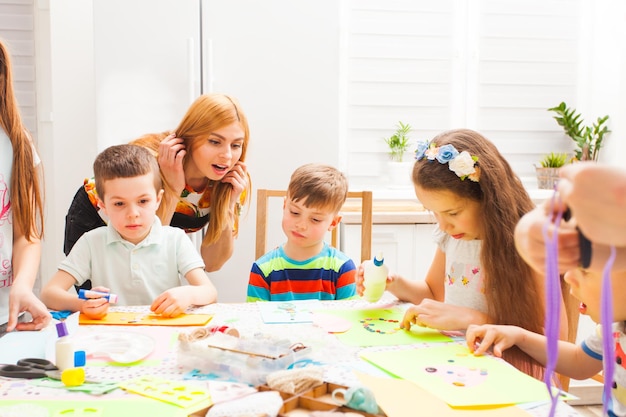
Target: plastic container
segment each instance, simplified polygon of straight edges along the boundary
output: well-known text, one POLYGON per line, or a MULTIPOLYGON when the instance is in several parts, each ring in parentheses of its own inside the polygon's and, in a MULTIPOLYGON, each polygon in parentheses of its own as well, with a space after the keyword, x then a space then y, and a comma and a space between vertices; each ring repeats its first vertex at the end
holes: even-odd
POLYGON ((364 285, 363 299, 369 302, 375 302, 379 300, 385 292, 388 273, 388 268, 384 263, 384 257, 382 252, 380 252, 371 260, 364 261, 364 276, 363 287, 364 285))
POLYGON ((58 339, 55 344, 55 364, 60 371, 74 367, 75 355, 74 346, 71 339, 68 334, 67 328, 65 322, 60 322, 56 324, 58 339))
POLYGON ((183 369, 192 370, 197 370, 194 377, 201 379, 208 375, 213 379, 234 380, 239 382, 257 386, 264 384, 268 374, 275 371, 287 369, 290 365, 306 356, 311 348, 303 347, 297 350, 291 342, 285 339, 278 339, 268 336, 257 335, 253 338, 235 337, 224 333, 218 332, 208 338, 191 342, 183 338, 179 338, 178 356, 177 362, 183 369))

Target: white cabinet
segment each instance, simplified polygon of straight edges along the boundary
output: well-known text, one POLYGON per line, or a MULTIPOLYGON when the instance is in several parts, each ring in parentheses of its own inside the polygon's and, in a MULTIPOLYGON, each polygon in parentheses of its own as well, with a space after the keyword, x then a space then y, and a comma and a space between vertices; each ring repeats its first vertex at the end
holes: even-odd
MULTIPOLYGON (((430 265, 435 252, 436 246, 432 239, 432 233, 436 224, 426 224, 404 223, 402 224, 374 224, 372 232, 372 254, 382 251, 384 253, 385 263, 389 266, 390 270, 410 279, 424 279, 430 265)), ((342 235, 341 242, 341 248, 347 255, 356 260, 360 259, 360 224, 343 224, 341 230, 342 235)))
POLYGON ((285 188, 294 169, 303 164, 316 161, 340 166, 340 100, 340 13, 342 2, 323 0, 313 2, 237 0, 55 0, 41 3, 49 7, 49 25, 40 25, 41 48, 49 48, 49 63, 41 53, 41 68, 51 68, 47 89, 54 107, 49 112, 52 119, 47 137, 40 136, 42 162, 46 168, 46 188, 54 191, 54 201, 48 201, 46 232, 42 277, 52 276, 62 258, 64 217, 74 194, 85 177, 91 175, 93 161, 98 152, 110 145, 129 141, 140 134, 175 129, 192 99, 201 92, 227 93, 239 99, 250 123, 250 148, 245 160, 252 178, 253 191, 251 204, 244 209, 234 255, 228 263, 211 277, 218 288, 220 302, 241 302, 245 300, 247 282, 254 255, 256 188, 285 188))

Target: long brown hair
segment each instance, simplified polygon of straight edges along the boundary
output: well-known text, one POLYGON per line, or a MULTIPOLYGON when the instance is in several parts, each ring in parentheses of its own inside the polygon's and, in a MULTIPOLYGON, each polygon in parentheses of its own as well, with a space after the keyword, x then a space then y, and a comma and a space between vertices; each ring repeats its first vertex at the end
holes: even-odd
MULTIPOLYGON (((243 112, 237 99, 231 96, 220 94, 203 94, 192 103, 175 131, 176 136, 183 139, 187 153, 184 159, 190 158, 197 143, 205 140, 214 131, 237 122, 244 132, 244 139, 240 161, 245 161, 249 140, 249 130, 247 118, 243 112)), ((229 221, 229 204, 232 185, 227 183, 217 182, 212 186, 211 203, 211 212, 206 234, 202 244, 207 245, 216 242, 229 221)), ((149 148, 157 156, 159 144, 170 132, 157 133, 145 135, 131 142, 149 148)), ((169 205, 173 199, 181 199, 163 177, 165 193, 157 214, 163 220, 164 211, 169 205)), ((246 202, 250 199, 251 182, 249 177, 246 191, 246 202)))
MULTIPOLYGON (((544 313, 542 291, 539 287, 533 271, 517 252, 514 240, 514 230, 521 217, 535 207, 533 203, 518 177, 493 143, 477 132, 467 129, 459 129, 445 132, 435 137, 431 142, 439 146, 450 144, 460 152, 465 151, 478 158, 479 181, 475 182, 467 178, 462 180, 449 168, 448 164, 432 163, 425 159, 415 162, 411 178, 415 184, 425 189, 436 190, 444 189, 463 197, 480 203, 482 216, 479 220, 483 233, 480 260, 484 276, 486 297, 489 317, 497 324, 515 325, 543 335, 544 313)), ((508 349, 504 354, 504 358, 526 373, 541 378, 543 370, 537 363, 518 349, 508 349)))
POLYGON ((22 122, 16 98, 14 94, 11 68, 11 58, 5 45, 0 41, 0 125, 11 141, 13 152, 13 159, 11 175, 11 198, 13 220, 18 229, 24 234, 27 240, 31 242, 33 238, 42 239, 44 230, 43 219, 43 188, 40 183, 39 172, 35 164, 34 146, 27 130, 22 122))

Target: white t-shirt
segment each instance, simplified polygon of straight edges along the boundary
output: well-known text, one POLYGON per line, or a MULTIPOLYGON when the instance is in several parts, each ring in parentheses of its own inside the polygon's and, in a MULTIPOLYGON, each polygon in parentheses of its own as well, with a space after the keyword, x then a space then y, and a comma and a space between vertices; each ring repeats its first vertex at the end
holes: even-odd
POLYGON ((470 308, 487 314, 488 308, 485 292, 484 280, 480 260, 480 253, 482 244, 482 240, 474 240, 470 241, 454 239, 437 227, 433 234, 435 242, 445 254, 446 263, 445 270, 445 303, 470 308))

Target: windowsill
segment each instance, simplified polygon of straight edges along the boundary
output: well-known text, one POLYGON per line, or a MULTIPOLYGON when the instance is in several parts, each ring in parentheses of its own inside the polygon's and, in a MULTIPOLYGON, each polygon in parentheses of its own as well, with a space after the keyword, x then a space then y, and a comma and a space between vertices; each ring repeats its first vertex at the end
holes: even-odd
MULTIPOLYGON (((373 193, 373 200, 416 200, 416 196, 412 187, 408 186, 407 187, 385 188, 378 188, 372 189, 373 193)), ((554 190, 542 189, 538 189, 534 178, 532 180, 525 181, 525 177, 521 179, 524 184, 528 193, 535 204, 539 204, 552 196, 554 190)))

